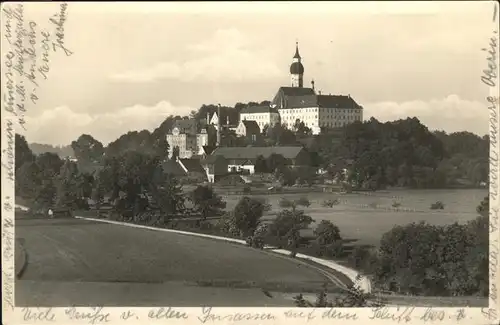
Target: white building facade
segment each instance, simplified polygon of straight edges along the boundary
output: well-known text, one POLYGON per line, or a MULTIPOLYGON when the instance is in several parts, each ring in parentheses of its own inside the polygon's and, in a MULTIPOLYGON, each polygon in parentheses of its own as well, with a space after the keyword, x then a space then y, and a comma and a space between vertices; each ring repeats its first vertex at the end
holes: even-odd
POLYGON ((195 154, 197 150, 196 145, 197 139, 196 135, 189 134, 185 133, 180 133, 179 127, 174 127, 171 134, 167 134, 167 141, 169 145, 169 153, 168 155, 171 159, 175 147, 179 147, 179 158, 183 159, 186 158, 191 158, 195 154))
POLYGON ((172 132, 166 135, 167 142, 169 145, 169 158, 171 158, 175 147, 179 147, 179 158, 181 159, 190 158, 195 155, 201 155, 204 153, 203 146, 207 146, 209 143, 209 136, 206 128, 201 128, 195 119, 189 120, 181 120, 176 122, 172 130, 172 132))
POLYGON ((275 109, 267 105, 260 105, 258 106, 254 106, 243 108, 240 112, 240 121, 255 121, 262 131, 266 125, 273 126, 280 123, 280 116, 279 112, 275 109))

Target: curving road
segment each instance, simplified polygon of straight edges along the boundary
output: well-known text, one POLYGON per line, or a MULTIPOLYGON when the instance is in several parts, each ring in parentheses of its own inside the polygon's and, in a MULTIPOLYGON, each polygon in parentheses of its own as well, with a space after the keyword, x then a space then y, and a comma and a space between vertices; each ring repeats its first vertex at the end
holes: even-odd
POLYGON ((185 235, 148 230, 75 219, 16 219, 16 238, 22 242, 27 256, 23 273, 16 282, 16 302, 17 306, 36 305, 40 306, 97 305, 164 306, 168 305, 183 306, 210 305, 215 306, 291 306, 293 302, 283 292, 316 292, 328 279, 316 269, 284 257, 234 244, 185 235), (270 291, 272 298, 264 294, 263 290, 270 291))

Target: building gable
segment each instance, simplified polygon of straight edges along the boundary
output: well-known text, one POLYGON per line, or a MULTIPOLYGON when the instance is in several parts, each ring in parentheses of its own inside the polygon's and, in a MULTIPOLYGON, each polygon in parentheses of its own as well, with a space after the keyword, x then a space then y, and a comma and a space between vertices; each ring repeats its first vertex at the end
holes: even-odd
POLYGON ((280 87, 277 93, 271 103, 272 106, 278 108, 276 109, 281 109, 288 108, 288 101, 290 97, 303 96, 311 96, 315 95, 315 91, 311 88, 295 87, 280 87))

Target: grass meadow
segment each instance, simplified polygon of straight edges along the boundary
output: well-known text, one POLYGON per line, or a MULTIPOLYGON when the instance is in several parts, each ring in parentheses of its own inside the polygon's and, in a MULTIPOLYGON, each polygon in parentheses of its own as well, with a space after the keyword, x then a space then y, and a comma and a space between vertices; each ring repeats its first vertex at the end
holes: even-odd
MULTIPOLYGON (((311 202, 310 207, 303 208, 315 221, 311 230, 322 220, 329 220, 339 227, 343 238, 357 241, 357 244, 378 245, 381 237, 395 225, 404 225, 409 223, 423 221, 437 225, 451 224, 455 222, 464 223, 477 217, 476 208, 480 202, 489 192, 485 189, 467 189, 449 190, 396 190, 358 193, 352 194, 324 193, 284 194, 280 193, 265 195, 255 195, 267 199, 268 203, 272 205, 272 210, 264 217, 271 220, 280 209, 279 204, 280 199, 284 197, 291 200, 306 196, 311 202), (341 203, 331 208, 321 206, 324 200, 338 199, 341 203), (440 200, 445 205, 443 210, 431 210, 430 205, 440 200), (392 206, 395 201, 400 204, 396 209, 392 206)), ((227 203, 226 210, 232 210, 243 195, 222 195, 227 203)))

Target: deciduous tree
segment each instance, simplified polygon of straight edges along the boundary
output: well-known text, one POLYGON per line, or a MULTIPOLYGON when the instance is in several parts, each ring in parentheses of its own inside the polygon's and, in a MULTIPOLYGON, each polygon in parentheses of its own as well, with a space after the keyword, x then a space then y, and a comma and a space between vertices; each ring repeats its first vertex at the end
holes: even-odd
POLYGON ((190 200, 191 200, 194 206, 196 211, 201 214, 202 218, 205 220, 207 217, 221 215, 222 211, 226 206, 226 202, 224 202, 220 196, 215 193, 211 187, 207 186, 198 186, 191 194, 190 200))

